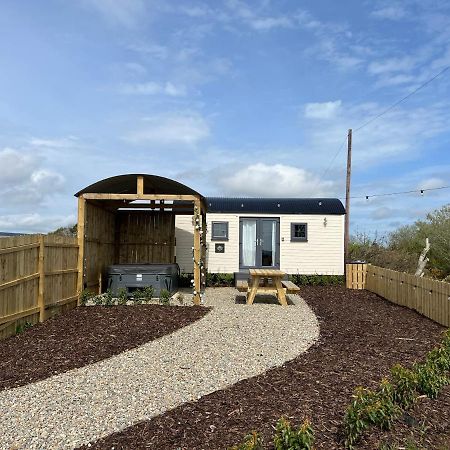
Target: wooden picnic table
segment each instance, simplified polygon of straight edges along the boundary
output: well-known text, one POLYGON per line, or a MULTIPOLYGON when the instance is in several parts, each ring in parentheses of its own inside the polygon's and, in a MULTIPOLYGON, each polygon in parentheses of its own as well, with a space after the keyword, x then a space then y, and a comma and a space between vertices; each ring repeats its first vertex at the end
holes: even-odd
POLYGON ((285 275, 285 273, 280 270, 274 269, 250 269, 249 271, 251 278, 247 293, 247 304, 252 304, 258 292, 276 292, 279 303, 284 306, 287 306, 286 295, 285 290, 282 284, 282 280, 285 275), (262 285, 259 284, 262 279, 263 281, 262 285), (271 282, 268 282, 270 278, 271 282))

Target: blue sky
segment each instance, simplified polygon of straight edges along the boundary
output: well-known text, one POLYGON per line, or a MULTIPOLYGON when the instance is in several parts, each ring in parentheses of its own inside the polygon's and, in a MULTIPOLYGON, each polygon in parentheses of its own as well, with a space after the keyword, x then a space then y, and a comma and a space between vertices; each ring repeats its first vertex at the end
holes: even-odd
MULTIPOLYGON (((325 173, 346 136, 348 128, 357 128, 450 64, 450 1, 417 0, 389 1, 323 1, 255 0, 177 1, 163 0, 41 0, 3 0, 0 5, 0 209, 0 231, 45 232, 76 221, 76 203, 73 193, 99 179, 123 173, 152 173, 180 180, 205 195, 262 196, 343 196, 345 191, 345 148, 325 173)), ((450 185, 450 70, 411 98, 353 135, 353 196, 450 185)), ((395 197, 384 197, 352 201, 352 230, 383 233, 424 216, 426 212, 449 202, 450 189, 395 197)))

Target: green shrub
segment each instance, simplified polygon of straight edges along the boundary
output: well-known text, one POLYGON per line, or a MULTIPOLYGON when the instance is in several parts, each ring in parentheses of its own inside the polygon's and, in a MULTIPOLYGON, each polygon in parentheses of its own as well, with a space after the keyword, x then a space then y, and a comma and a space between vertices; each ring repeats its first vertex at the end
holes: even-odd
POLYGON ((191 274, 181 273, 178 278, 178 286, 181 287, 188 288, 192 287, 191 280, 193 279, 193 275, 191 274))
POLYGON ((261 450, 263 447, 263 440, 261 436, 255 431, 254 431, 246 436, 245 436, 244 440, 241 444, 233 446, 228 450, 261 450))
POLYGON ((86 306, 87 302, 94 297, 93 293, 90 291, 86 289, 82 291, 80 295, 80 305, 82 306, 86 306))
POLYGON ((17 325, 15 330, 16 334, 19 334, 27 330, 33 326, 34 325, 30 322, 26 321, 25 323, 17 325))
POLYGON ((103 304, 106 306, 112 306, 113 304, 113 297, 111 289, 108 289, 104 295, 103 296, 103 304))
POLYGON ((436 367, 438 370, 443 372, 450 371, 450 349, 443 345, 442 345, 429 352, 426 358, 426 363, 436 367))
POLYGON ((319 274, 309 275, 294 274, 289 276, 289 280, 296 284, 300 286, 304 286, 308 285, 315 286, 342 285, 346 284, 345 283, 345 277, 338 275, 317 275, 319 274))
POLYGON ((92 301, 93 301, 95 305, 99 306, 104 304, 104 294, 100 295, 96 295, 92 297, 92 301))
POLYGON ((408 408, 413 405, 417 397, 417 374, 413 371, 398 364, 391 369, 391 377, 394 388, 393 393, 393 398, 396 403, 403 408, 408 408))
POLYGON ((279 419, 276 425, 276 429, 274 437, 274 446, 275 450, 311 450, 314 440, 314 433, 309 421, 305 420, 301 426, 297 430, 293 429, 290 423, 286 418, 283 417, 279 419))
POLYGON ((119 291, 118 296, 118 304, 121 305, 126 305, 128 298, 127 293, 127 289, 123 288, 122 287, 119 291))
POLYGON ((442 346, 448 350, 450 353, 450 328, 443 333, 443 337, 442 346))
POLYGON ((346 436, 345 444, 346 448, 352 448, 366 428, 372 425, 387 429, 391 427, 392 423, 402 410, 411 407, 417 399, 419 394, 423 394, 431 398, 436 398, 443 387, 450 383, 449 373, 450 367, 450 329, 445 334, 441 345, 428 353, 424 362, 414 364, 412 370, 396 364, 391 371, 391 383, 387 379, 383 379, 377 391, 371 391, 360 387, 355 390, 352 402, 345 413, 344 424, 346 436))
POLYGON ((133 300, 135 304, 141 304, 144 302, 145 296, 144 290, 140 288, 133 291, 133 300))
POLYGON ((207 286, 212 287, 230 287, 234 286, 234 274, 232 273, 207 273, 206 276, 206 282, 207 286))
POLYGON ((414 364, 414 370, 417 376, 417 389, 420 394, 424 394, 430 398, 435 399, 443 387, 449 383, 449 379, 445 373, 437 366, 431 362, 429 361, 422 364, 414 364))
POLYGON ((346 436, 345 447, 352 448, 354 444, 358 441, 364 430, 371 426, 377 426, 383 429, 389 429, 393 422, 400 412, 400 408, 394 401, 394 386, 386 379, 382 379, 379 390, 373 391, 360 387, 355 390, 352 403, 347 409, 344 421, 346 436))
POLYGON ((142 292, 142 296, 145 301, 149 301, 152 300, 154 294, 154 290, 153 286, 145 286, 142 292))
POLYGON ((160 293, 159 302, 163 305, 170 305, 170 301, 171 295, 169 291, 165 289, 162 289, 160 293))

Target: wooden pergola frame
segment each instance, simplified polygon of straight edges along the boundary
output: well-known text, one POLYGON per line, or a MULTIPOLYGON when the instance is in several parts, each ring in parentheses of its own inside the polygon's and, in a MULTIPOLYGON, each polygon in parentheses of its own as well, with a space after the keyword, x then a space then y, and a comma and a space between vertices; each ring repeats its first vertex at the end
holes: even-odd
POLYGON ((195 293, 193 296, 194 304, 199 305, 201 302, 201 293, 206 284, 206 204, 203 197, 199 194, 195 195, 161 194, 144 194, 144 183, 145 181, 143 176, 137 176, 136 194, 125 193, 81 193, 78 197, 78 244, 79 248, 78 265, 78 295, 80 296, 84 285, 85 263, 85 217, 86 202, 91 201, 101 203, 105 202, 105 208, 109 204, 117 210, 122 208, 137 209, 149 209, 155 211, 160 211, 171 210, 177 214, 193 214, 185 206, 171 203, 168 204, 164 201, 183 201, 191 203, 200 218, 200 223, 196 223, 193 219, 193 272, 194 280, 193 289, 195 293), (132 202, 138 200, 149 200, 150 204, 132 204, 132 202))

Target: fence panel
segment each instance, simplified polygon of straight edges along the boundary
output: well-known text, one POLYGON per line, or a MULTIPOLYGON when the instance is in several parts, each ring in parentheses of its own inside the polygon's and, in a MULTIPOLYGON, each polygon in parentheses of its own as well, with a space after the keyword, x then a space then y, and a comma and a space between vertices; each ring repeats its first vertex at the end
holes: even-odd
POLYGON ((346 264, 346 284, 347 288, 352 289, 364 289, 366 281, 366 274, 367 272, 366 268, 367 264, 346 264))
POLYGON ((76 238, 50 235, 25 235, 16 237, 0 238, 0 338, 6 337, 15 333, 17 327, 27 322, 34 324, 75 305, 77 298, 76 284, 77 280, 77 261, 78 249, 76 238))
POLYGON ((427 278, 416 277, 416 276, 370 265, 356 264, 347 264, 347 287, 351 289, 366 289, 377 294, 386 299, 392 302, 415 310, 427 317, 445 326, 450 327, 450 283, 435 280, 427 278), (362 287, 360 282, 354 280, 364 280, 362 287), (355 274, 355 271, 362 272, 366 274, 355 274))

